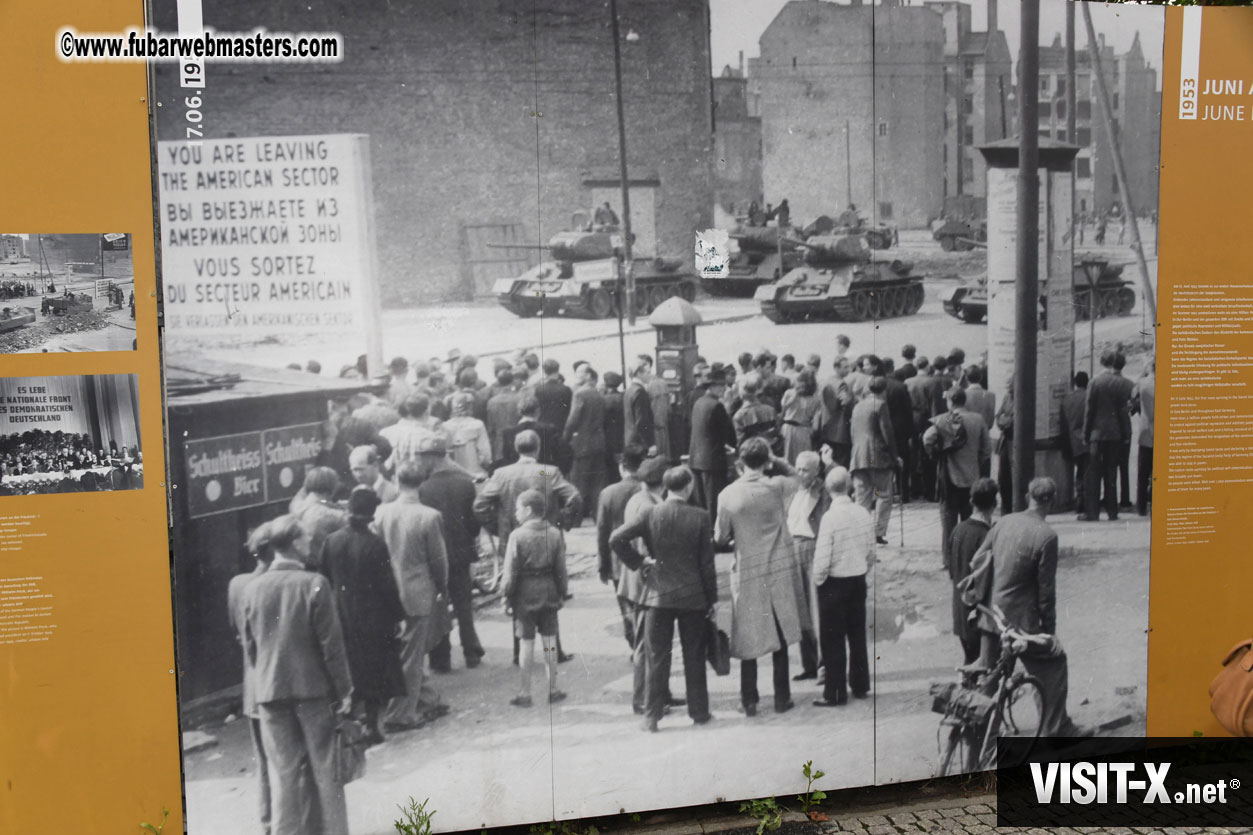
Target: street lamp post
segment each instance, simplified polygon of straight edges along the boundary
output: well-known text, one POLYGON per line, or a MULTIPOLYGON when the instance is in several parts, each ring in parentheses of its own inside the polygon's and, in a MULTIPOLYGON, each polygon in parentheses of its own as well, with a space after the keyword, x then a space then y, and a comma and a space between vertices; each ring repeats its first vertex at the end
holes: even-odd
MULTIPOLYGON (((633 268, 631 219, 624 108, 622 86, 621 49, 617 0, 610 0, 610 7, 614 62, 615 97, 619 147, 619 170, 623 213, 622 220, 623 244, 622 250, 623 258, 621 281, 625 291, 625 305, 630 326, 636 325, 636 310, 635 300, 636 290, 633 268)), ((624 306, 620 294, 619 307, 624 306)))

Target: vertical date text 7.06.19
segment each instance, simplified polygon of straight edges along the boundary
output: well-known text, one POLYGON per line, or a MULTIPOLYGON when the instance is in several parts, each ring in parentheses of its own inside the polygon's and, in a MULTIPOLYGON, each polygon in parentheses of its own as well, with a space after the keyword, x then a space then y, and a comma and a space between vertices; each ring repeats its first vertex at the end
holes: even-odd
MULTIPOLYGON (((203 103, 203 92, 198 92, 184 97, 186 125, 186 137, 188 141, 199 142, 204 134, 203 103)), ((205 85, 204 76, 204 61, 188 60, 181 63, 181 88, 203 91, 205 85)))

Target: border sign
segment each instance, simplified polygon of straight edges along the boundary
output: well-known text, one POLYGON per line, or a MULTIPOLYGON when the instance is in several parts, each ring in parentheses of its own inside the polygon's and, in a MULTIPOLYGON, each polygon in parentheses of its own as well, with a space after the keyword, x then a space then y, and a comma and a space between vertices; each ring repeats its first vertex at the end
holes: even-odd
POLYGON ((167 338, 175 345, 227 336, 238 342, 315 331, 366 334, 369 362, 381 367, 382 358, 368 137, 363 135, 322 135, 158 142, 157 154, 159 174, 162 270, 167 338))

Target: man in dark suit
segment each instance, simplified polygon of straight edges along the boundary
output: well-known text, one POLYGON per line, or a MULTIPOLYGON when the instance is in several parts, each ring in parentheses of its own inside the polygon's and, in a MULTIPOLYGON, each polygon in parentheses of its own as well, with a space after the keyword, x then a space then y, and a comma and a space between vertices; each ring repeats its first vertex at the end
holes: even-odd
POLYGON ((617 481, 617 458, 624 450, 624 417, 623 395, 620 389, 623 379, 619 373, 607 370, 603 376, 604 384, 604 423, 606 470, 606 484, 617 481))
POLYGON ((1122 435, 1118 464, 1119 478, 1119 509, 1128 509, 1132 508, 1129 474, 1129 461, 1132 438, 1130 414, 1130 401, 1135 391, 1135 383, 1122 375, 1126 364, 1126 356, 1118 349, 1112 368, 1118 383, 1125 392, 1128 406, 1120 415, 1120 423, 1122 435))
POLYGON ((575 372, 577 387, 573 396, 573 404, 564 427, 564 440, 573 455, 569 478, 581 494, 586 512, 595 513, 599 495, 606 481, 605 399, 596 388, 596 372, 585 362, 575 372))
POLYGON ((1086 486, 1086 521, 1096 521, 1099 517, 1099 501, 1104 487, 1105 509, 1110 520, 1118 519, 1117 484, 1117 472, 1126 421, 1126 435, 1129 440, 1129 402, 1132 388, 1124 385, 1128 381, 1113 372, 1116 352, 1107 350, 1100 358, 1103 371, 1088 385, 1084 424, 1084 438, 1089 450, 1088 480, 1086 486))
POLYGON ((867 396, 853 408, 850 425, 852 445, 850 464, 857 503, 874 516, 876 543, 887 545, 886 535, 892 506, 892 472, 901 465, 896 447, 895 432, 884 395, 887 380, 881 376, 875 376, 870 379, 867 396))
POLYGON ((678 625, 683 656, 688 714, 698 726, 710 720, 705 661, 706 622, 718 597, 714 563, 712 529, 709 512, 688 504, 693 488, 692 472, 683 466, 668 469, 663 476, 667 497, 663 502, 648 509, 635 520, 615 530, 610 537, 611 546, 625 566, 643 571, 645 592, 641 605, 645 607, 644 626, 648 655, 645 730, 655 732, 669 700, 668 686, 675 621, 678 625), (650 556, 641 555, 631 545, 636 538, 642 539, 650 556))
MULTIPOLYGON (((267 833, 271 830, 271 794, 268 770, 268 761, 261 733, 260 713, 255 700, 253 679, 255 674, 245 650, 243 657, 242 714, 247 717, 258 773, 260 823, 267 833)), ((273 556, 268 544, 268 524, 263 524, 249 537, 248 548, 258 563, 253 571, 237 575, 230 580, 227 592, 228 614, 241 648, 245 646, 246 622, 244 605, 245 599, 244 593, 254 579, 265 573, 269 566, 273 556)))
MULTIPOLYGON (((964 583, 963 600, 968 605, 980 604, 1000 610, 1010 625, 1027 634, 1045 633, 1051 637, 1046 645, 1032 644, 1020 658, 1027 673, 1040 681, 1046 707, 1042 720, 1041 734, 1045 736, 1090 736, 1090 730, 1076 725, 1067 713, 1068 669, 1066 654, 1056 636, 1056 575, 1059 546, 1057 534, 1045 521, 1056 495, 1056 486, 1051 478, 1041 477, 1032 480, 1027 489, 1028 510, 1004 515, 990 531, 971 562, 971 574, 964 583)), ((999 632, 994 621, 987 614, 980 614, 978 626, 982 633, 982 665, 990 669, 995 665, 1001 650, 999 632)))
POLYGON ((651 376, 652 360, 646 355, 640 355, 636 360, 631 370, 631 377, 624 397, 625 445, 637 445, 649 451, 655 450, 657 440, 650 392, 647 387, 651 376))
POLYGON ((1074 388, 1064 396, 1061 404, 1060 417, 1062 426, 1063 452, 1069 465, 1074 469, 1074 505, 1080 517, 1086 516, 1085 484, 1089 462, 1088 446, 1084 437, 1084 419, 1089 379, 1087 372, 1079 371, 1074 376, 1073 382, 1074 388))
POLYGON ((540 419, 540 408, 538 402, 531 393, 522 393, 519 405, 520 420, 514 425, 506 428, 501 432, 501 448, 502 458, 493 464, 495 469, 514 463, 518 460, 516 449, 516 438, 525 431, 533 431, 541 441, 537 459, 539 463, 556 467, 564 474, 570 472, 572 458, 569 448, 564 439, 561 426, 548 423, 540 419))
POLYGON ((304 828, 309 807, 316 808, 317 830, 332 835, 348 835, 345 794, 336 769, 335 712, 348 713, 351 708, 352 680, 333 591, 325 577, 305 569, 309 545, 297 519, 285 515, 268 523, 267 542, 276 555, 268 570, 251 581, 244 592, 243 617, 245 651, 254 673, 253 692, 260 718, 260 730, 272 777, 272 832, 276 835, 299 835, 310 830, 304 828))
POLYGON ((698 503, 712 514, 716 515, 717 497, 727 483, 729 469, 726 448, 736 446, 736 430, 721 400, 726 388, 725 371, 720 368, 708 372, 709 384, 704 394, 695 401, 691 416, 690 463, 695 483, 694 494, 698 503))
POLYGON ((523 430, 515 438, 517 461, 495 471, 475 500, 473 508, 478 521, 498 538, 502 558, 509 537, 516 525, 515 511, 517 498, 528 489, 537 489, 545 495, 549 521, 566 529, 577 526, 582 517, 580 496, 576 488, 551 466, 541 463, 537 457, 540 451, 540 438, 533 430, 523 430))
MULTIPOLYGON (((420 447, 419 467, 423 475, 417 495, 423 504, 440 512, 443 522, 445 547, 448 563, 448 595, 457 621, 461 647, 467 668, 478 667, 485 652, 476 631, 473 616, 471 567, 478 558, 477 539, 480 527, 473 510, 476 493, 474 479, 470 474, 447 457, 447 444, 437 435, 420 447)), ((431 669, 438 672, 447 672, 451 667, 451 637, 446 635, 430 652, 431 669)))
MULTIPOLYGON (((619 468, 620 480, 601 491, 596 511, 599 566, 599 576, 602 583, 611 584, 618 590, 621 568, 610 546, 610 534, 624 523, 626 506, 632 497, 640 490, 642 483, 638 477, 638 471, 644 459, 643 451, 636 447, 629 447, 622 452, 619 468)), ((636 645, 635 624, 636 618, 634 602, 618 595, 618 601, 624 628, 624 637, 633 652, 636 645)))
POLYGON ((570 388, 564 384, 559 373, 560 365, 557 360, 549 358, 543 361, 542 368, 544 379, 534 387, 534 395, 540 406, 539 421, 564 428, 572 406, 573 394, 570 388))
POLYGON ((855 401, 846 380, 848 361, 842 357, 837 357, 833 364, 833 374, 824 383, 821 389, 822 408, 818 438, 820 443, 830 446, 835 464, 847 467, 851 452, 851 442, 849 428, 850 416, 855 401))
POLYGON ((910 502, 912 486, 911 476, 913 467, 910 445, 913 432, 913 412, 911 399, 904 378, 897 372, 891 359, 883 359, 881 367, 886 383, 884 396, 895 435, 897 453, 903 463, 898 473, 900 493, 902 504, 910 502))
POLYGON ((923 443, 929 455, 938 462, 937 481, 939 488, 943 563, 949 565, 952 533, 959 520, 966 520, 971 514, 971 488, 990 464, 992 449, 988 428, 984 424, 981 416, 966 408, 966 391, 956 387, 949 396, 952 409, 944 414, 932 419, 932 424, 923 435, 923 443))

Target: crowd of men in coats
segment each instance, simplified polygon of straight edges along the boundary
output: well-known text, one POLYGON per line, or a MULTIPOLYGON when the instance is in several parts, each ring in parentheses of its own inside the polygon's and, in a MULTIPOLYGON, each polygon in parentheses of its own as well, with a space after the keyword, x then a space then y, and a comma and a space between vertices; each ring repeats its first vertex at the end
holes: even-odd
MULTIPOLYGON (((476 357, 451 356, 453 387, 430 364, 393 360, 387 390, 331 406, 322 464, 309 471, 287 514, 256 529, 248 544, 257 568, 230 583, 229 613, 244 649, 244 698, 260 767, 262 819, 268 833, 346 832, 343 787, 334 765, 338 715, 353 714, 376 745, 389 734, 422 726, 448 711, 426 674, 450 669, 452 619, 456 620, 466 667, 478 667, 485 653, 473 623, 471 565, 492 547, 504 562, 502 588, 513 623, 520 686, 510 705, 531 708, 534 642, 542 642, 548 704, 567 698, 557 685, 557 664, 569 658, 560 645, 558 612, 569 595, 564 533, 590 515, 596 527, 600 579, 615 588, 634 673, 633 707, 650 733, 678 705, 700 726, 711 721, 705 662, 719 640, 740 665, 740 710, 751 718, 759 711, 758 659, 771 656, 774 711, 792 710, 791 682, 822 677, 816 706, 836 708, 871 694, 866 631, 867 574, 885 537, 893 500, 939 499, 944 561, 954 581, 954 627, 968 661, 997 652, 989 624, 972 621, 970 601, 996 603, 1025 632, 1053 632, 1057 539, 1043 519, 1057 500, 1054 482, 1039 478, 1029 487, 1029 511, 992 520, 998 494, 1007 495, 1008 478, 992 481, 990 426, 1000 427, 1002 475, 1012 434, 1012 401, 997 409, 980 366, 965 366, 961 350, 929 360, 905 345, 901 363, 869 354, 853 358, 842 335, 826 376, 816 355, 802 366, 767 351, 726 364, 698 362, 688 403, 676 403, 643 354, 632 363, 624 392, 620 375, 576 362, 570 388, 557 361, 526 354, 498 365, 491 385, 478 381, 476 357), (714 552, 732 553, 729 609, 720 609, 714 552), (669 692, 675 629, 683 656, 684 697, 669 692), (788 647, 798 643, 802 670, 791 676, 788 647), (671 420, 673 409, 687 410, 687 422, 671 420), (1036 581, 1017 582, 1028 567, 1036 581)), ((1132 398, 1151 416, 1152 382, 1131 388, 1101 376, 1086 393, 1083 433, 1103 475, 1121 445, 1132 398)), ((1051 694, 1053 732, 1077 732, 1065 711, 1065 654, 1057 643, 1031 663, 1051 694)), ((1101 358, 1114 378, 1117 354, 1101 358)))

